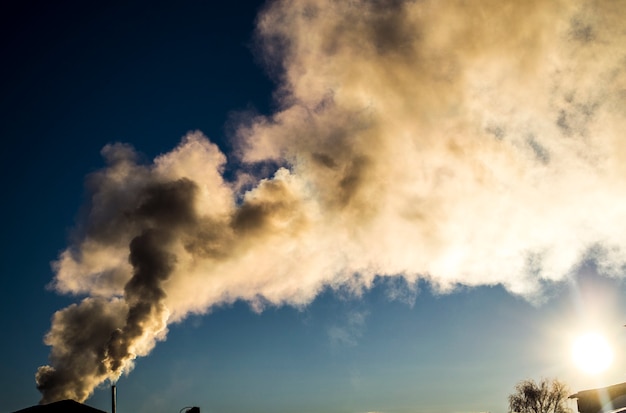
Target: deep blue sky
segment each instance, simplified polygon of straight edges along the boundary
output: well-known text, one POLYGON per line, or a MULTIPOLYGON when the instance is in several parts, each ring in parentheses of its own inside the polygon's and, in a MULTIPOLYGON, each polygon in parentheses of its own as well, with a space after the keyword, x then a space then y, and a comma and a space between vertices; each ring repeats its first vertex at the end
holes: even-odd
MULTIPOLYGON (((37 367, 47 363, 48 348, 42 343, 53 313, 79 298, 60 296, 46 288, 53 275, 50 264, 65 246, 82 201, 84 176, 102 166, 99 150, 109 142, 129 142, 149 159, 174 147, 188 130, 200 130, 228 153, 228 125, 236 112, 252 109, 264 113, 271 113, 273 83, 255 58, 252 37, 255 17, 261 1, 213 3, 203 1, 159 2, 102 2, 99 6, 79 1, 52 2, 21 1, 0 5, 0 52, 1 174, 3 182, 0 274, 2 274, 0 411, 12 411, 38 403, 39 397, 33 378, 37 367)), ((269 308, 257 315, 244 302, 217 309, 207 316, 194 316, 172 327, 168 338, 148 357, 138 360, 134 371, 118 383, 118 412, 175 412, 188 405, 199 405, 202 412, 366 412, 505 411, 507 396, 517 381, 527 378, 560 377, 576 390, 625 380, 623 369, 615 368, 605 377, 592 379, 575 372, 567 356, 567 338, 579 330, 586 320, 586 303, 592 303, 606 324, 600 326, 618 348, 626 345, 626 333, 621 326, 625 308, 622 283, 598 277, 591 266, 570 285, 559 285, 548 302, 537 307, 497 286, 466 289, 444 296, 433 294, 425 282, 408 302, 388 298, 394 286, 382 281, 359 299, 328 290, 306 308, 269 308)), ((87 404, 109 411, 109 389, 99 389, 87 404)), ((625 362, 618 352, 616 365, 625 362)))

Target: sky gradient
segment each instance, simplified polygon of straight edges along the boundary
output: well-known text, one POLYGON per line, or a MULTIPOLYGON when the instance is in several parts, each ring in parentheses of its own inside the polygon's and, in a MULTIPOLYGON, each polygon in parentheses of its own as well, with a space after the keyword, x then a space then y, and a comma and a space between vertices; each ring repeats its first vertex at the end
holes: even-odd
POLYGON ((2 8, 2 114, 4 197, 2 320, 4 327, 1 394, 6 412, 38 403, 35 374, 47 402, 70 396, 109 411, 109 382, 118 378, 118 411, 168 412, 193 404, 208 412, 504 412, 514 384, 525 378, 558 377, 576 391, 625 381, 621 350, 626 344, 624 285, 626 201, 625 185, 626 65, 623 1, 502 2, 335 2, 310 0, 212 6, 198 2, 115 2, 98 7, 70 1, 61 6, 26 2, 2 8), (574 337, 587 329, 604 333, 615 350, 614 365, 595 378, 576 370, 568 352, 574 337))

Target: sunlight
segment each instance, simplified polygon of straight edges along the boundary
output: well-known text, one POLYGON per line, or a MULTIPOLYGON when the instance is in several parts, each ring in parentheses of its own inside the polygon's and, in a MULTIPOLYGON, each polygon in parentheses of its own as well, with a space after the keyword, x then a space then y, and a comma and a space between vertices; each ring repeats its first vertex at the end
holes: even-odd
POLYGON ((578 368, 589 374, 597 374, 606 371, 610 366, 613 360, 613 352, 607 340, 601 335, 596 333, 588 332, 577 337, 572 344, 572 359, 578 368))

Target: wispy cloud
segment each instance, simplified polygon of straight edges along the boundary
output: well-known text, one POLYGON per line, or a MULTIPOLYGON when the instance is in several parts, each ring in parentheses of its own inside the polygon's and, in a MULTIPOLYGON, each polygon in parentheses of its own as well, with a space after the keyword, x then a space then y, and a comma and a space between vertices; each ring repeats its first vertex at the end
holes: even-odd
POLYGON ((332 347, 351 347, 356 346, 364 331, 366 319, 368 312, 352 310, 346 316, 344 320, 340 323, 330 326, 327 331, 332 347))

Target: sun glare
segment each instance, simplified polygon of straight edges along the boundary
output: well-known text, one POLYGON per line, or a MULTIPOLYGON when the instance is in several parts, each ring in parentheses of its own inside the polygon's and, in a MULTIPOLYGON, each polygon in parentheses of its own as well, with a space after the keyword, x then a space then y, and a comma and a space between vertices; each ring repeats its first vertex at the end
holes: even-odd
POLYGON ((602 335, 595 333, 586 333, 577 337, 572 344, 572 358, 577 367, 589 374, 598 374, 608 369, 613 361, 613 352, 607 340, 602 335))

